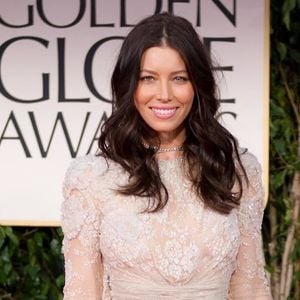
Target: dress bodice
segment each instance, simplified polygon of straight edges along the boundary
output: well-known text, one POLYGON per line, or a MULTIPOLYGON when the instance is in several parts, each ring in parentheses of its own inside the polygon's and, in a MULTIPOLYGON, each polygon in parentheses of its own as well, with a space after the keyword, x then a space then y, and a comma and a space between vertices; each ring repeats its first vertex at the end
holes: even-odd
POLYGON ((205 207, 202 201, 196 196, 185 172, 186 168, 182 159, 159 161, 160 176, 169 193, 169 201, 162 210, 154 213, 143 212, 149 204, 145 198, 120 195, 117 189, 128 182, 128 175, 119 165, 103 158, 89 155, 74 161, 67 173, 64 185, 64 193, 65 199, 62 210, 62 226, 65 234, 63 248, 66 260, 66 274, 65 299, 141 299, 145 300, 156 299, 207 299, 216 300, 227 299, 231 294, 232 299, 253 299, 253 287, 262 299, 270 299, 269 290, 263 266, 264 260, 262 255, 260 230, 263 208, 263 193, 260 180, 260 168, 255 157, 248 153, 243 155, 243 162, 248 174, 249 184, 242 197, 240 207, 232 210, 230 214, 222 214, 205 207))

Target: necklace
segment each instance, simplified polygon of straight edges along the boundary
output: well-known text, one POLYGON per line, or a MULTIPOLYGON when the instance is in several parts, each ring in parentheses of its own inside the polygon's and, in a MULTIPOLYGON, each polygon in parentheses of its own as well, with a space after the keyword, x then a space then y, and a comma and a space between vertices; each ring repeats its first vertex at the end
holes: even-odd
POLYGON ((183 145, 182 145, 175 147, 169 148, 165 148, 154 146, 150 146, 149 144, 143 143, 142 143, 145 148, 148 149, 152 149, 156 151, 158 153, 172 152, 183 151, 184 148, 183 145))

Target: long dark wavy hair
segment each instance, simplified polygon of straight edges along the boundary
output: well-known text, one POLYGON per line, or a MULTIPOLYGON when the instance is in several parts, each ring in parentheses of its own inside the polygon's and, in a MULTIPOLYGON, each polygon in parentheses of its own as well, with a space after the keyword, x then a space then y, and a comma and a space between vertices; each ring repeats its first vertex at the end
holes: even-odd
POLYGON ((125 195, 133 195, 146 198, 149 202, 146 212, 155 212, 161 210, 166 204, 169 197, 168 192, 161 179, 157 162, 155 158, 155 150, 143 147, 142 141, 155 140, 159 146, 159 139, 157 133, 147 125, 139 114, 134 103, 134 94, 138 84, 140 73, 140 63, 145 50, 151 47, 166 45, 178 51, 185 63, 195 94, 191 110, 185 122, 186 138, 184 145, 183 155, 189 171, 189 177, 195 191, 206 206, 221 213, 228 214, 233 208, 238 206, 243 191, 242 184, 242 176, 247 177, 239 156, 237 141, 217 120, 219 104, 215 79, 213 73, 213 67, 210 56, 190 22, 183 18, 166 13, 161 13, 144 19, 136 25, 123 42, 111 80, 113 100, 113 111, 111 115, 103 125, 101 135, 99 139, 99 154, 118 163, 129 175, 129 183, 117 191, 125 195), (237 188, 233 190, 235 183, 237 188))

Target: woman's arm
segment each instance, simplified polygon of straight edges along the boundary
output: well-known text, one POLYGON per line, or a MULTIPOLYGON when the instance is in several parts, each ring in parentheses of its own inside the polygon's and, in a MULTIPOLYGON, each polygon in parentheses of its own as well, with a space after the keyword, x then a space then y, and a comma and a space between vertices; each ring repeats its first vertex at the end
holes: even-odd
POLYGON ((88 196, 88 186, 86 182, 88 175, 87 173, 81 174, 82 170, 78 173, 76 166, 71 168, 67 173, 64 185, 64 201, 62 207, 62 228, 64 233, 63 246, 63 250, 65 261, 65 275, 64 300, 97 300, 101 299, 102 287, 102 269, 101 256, 99 242, 100 235, 99 226, 100 222, 98 209, 96 208, 92 199, 88 196))
POLYGON ((261 234, 261 227, 264 207, 263 202, 263 190, 261 180, 261 168, 255 157, 246 153, 244 160, 244 165, 248 175, 249 182, 249 186, 245 185, 243 195, 240 206, 238 210, 238 215, 241 238, 240 246, 237 257, 237 267, 232 276, 229 291, 230 299, 247 300, 268 300, 272 299, 269 286, 269 283, 264 270, 264 259, 261 234))

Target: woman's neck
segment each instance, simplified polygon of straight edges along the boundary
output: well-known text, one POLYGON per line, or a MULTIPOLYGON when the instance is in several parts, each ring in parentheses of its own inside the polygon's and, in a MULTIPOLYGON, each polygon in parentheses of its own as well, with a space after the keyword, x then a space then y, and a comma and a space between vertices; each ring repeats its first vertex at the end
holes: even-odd
POLYGON ((185 132, 186 131, 182 130, 179 132, 172 132, 160 133, 159 136, 160 142, 160 146, 157 152, 156 157, 157 159, 161 159, 165 160, 178 158, 178 157, 182 156, 183 152, 183 148, 182 146, 184 142, 185 138, 185 132))

